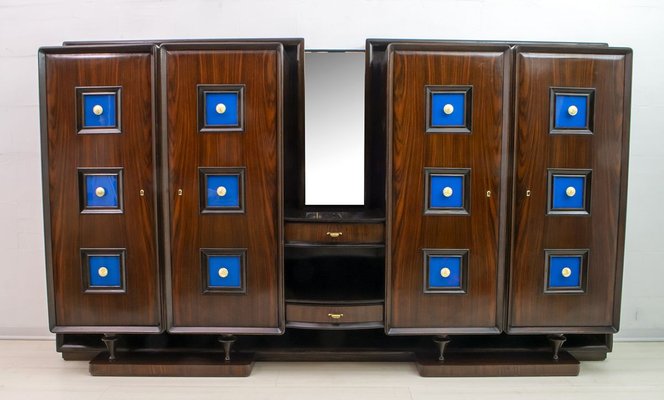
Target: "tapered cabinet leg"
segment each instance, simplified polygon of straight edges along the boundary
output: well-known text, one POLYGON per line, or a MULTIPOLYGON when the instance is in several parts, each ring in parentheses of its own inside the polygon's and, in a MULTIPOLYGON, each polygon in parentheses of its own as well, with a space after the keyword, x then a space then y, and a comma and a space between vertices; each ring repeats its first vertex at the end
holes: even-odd
POLYGON ((117 358, 116 350, 116 346, 118 339, 119 338, 115 335, 109 334, 105 334, 102 340, 106 346, 109 355, 108 358, 109 361, 115 361, 117 358))
POLYGON ((224 351, 224 360, 228 362, 229 361, 231 361, 231 350, 234 343, 236 342, 237 338, 233 335, 223 335, 217 340, 223 345, 224 351))
POLYGON ((553 353, 553 359, 558 361, 559 357, 559 353, 562 346, 566 340, 565 336, 561 334, 557 334, 555 335, 550 335, 549 334, 548 339, 552 347, 553 353))
POLYGON ((444 354, 445 351, 447 346, 451 340, 448 335, 443 335, 445 336, 440 336, 434 337, 433 341, 436 345, 438 349, 439 355, 438 360, 443 363, 445 359, 444 354))

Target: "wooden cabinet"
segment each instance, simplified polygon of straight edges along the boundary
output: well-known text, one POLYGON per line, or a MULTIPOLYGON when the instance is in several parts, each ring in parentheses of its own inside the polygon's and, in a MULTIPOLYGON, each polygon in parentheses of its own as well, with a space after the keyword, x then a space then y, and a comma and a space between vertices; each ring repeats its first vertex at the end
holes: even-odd
POLYGON ((168 175, 167 198, 169 215, 170 249, 170 266, 167 285, 170 332, 247 333, 280 333, 284 324, 281 277, 282 159, 283 57, 283 46, 279 43, 210 44, 164 44, 160 49, 162 108, 164 140, 164 170, 168 175))
POLYGON ((418 370, 424 376, 578 374, 578 359, 604 359, 618 330, 624 240, 632 51, 599 44, 417 41, 369 39, 366 44, 364 206, 308 206, 304 194, 304 43, 302 39, 224 40, 73 43, 39 50, 46 252, 50 324, 65 358, 80 359, 102 352, 91 362, 90 372, 105 375, 249 375, 254 357, 267 360, 306 359, 418 360, 418 370))
POLYGON ((415 333, 441 334, 450 333, 499 333, 502 328, 503 302, 503 269, 506 190, 507 150, 511 53, 509 46, 434 44, 392 44, 387 50, 388 106, 387 110, 388 128, 387 212, 388 282, 387 332, 396 334, 415 333))
POLYGON ((629 117, 630 102, 631 50, 598 47, 588 48, 542 47, 518 46, 515 51, 515 138, 513 233, 510 282, 509 331, 513 333, 594 332, 615 333, 618 327, 624 239, 629 117))
POLYGON ((157 225, 158 183, 156 179, 154 121, 154 59, 152 46, 125 46, 114 47, 82 47, 44 48, 39 53, 44 205, 50 328, 54 332, 117 333, 159 333, 162 329, 161 274, 158 260, 157 225))

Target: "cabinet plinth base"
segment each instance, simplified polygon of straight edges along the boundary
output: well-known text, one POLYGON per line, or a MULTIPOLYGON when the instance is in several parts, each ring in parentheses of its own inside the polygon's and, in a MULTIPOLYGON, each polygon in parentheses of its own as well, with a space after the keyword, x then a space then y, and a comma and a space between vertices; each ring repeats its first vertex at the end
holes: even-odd
POLYGON ((553 360, 550 353, 538 352, 491 352, 487 353, 445 353, 445 361, 440 361, 433 355, 417 355, 416 364, 419 374, 424 377, 456 377, 519 376, 575 376, 579 374, 580 364, 578 360, 566 352, 560 352, 558 360, 553 360))
POLYGON ((253 354, 245 353, 234 353, 231 361, 224 361, 224 356, 219 354, 154 353, 122 353, 118 359, 110 361, 105 351, 90 361, 89 371, 92 376, 155 376, 168 377, 172 376, 187 377, 246 377, 250 375, 254 364, 253 354))

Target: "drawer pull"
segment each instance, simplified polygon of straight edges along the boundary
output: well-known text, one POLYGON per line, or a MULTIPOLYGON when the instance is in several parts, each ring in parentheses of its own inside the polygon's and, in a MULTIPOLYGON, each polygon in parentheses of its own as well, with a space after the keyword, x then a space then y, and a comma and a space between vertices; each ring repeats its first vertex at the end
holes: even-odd
POLYGON ((450 187, 448 186, 444 188, 443 189, 442 193, 444 197, 448 198, 452 196, 453 194, 453 189, 450 187))
POLYGON ((226 108, 225 104, 221 103, 218 103, 215 108, 216 112, 219 114, 223 114, 226 112, 226 108))
POLYGON ((443 108, 443 110, 444 114, 449 115, 453 113, 454 111, 454 106, 451 104, 445 104, 443 108))
POLYGON ((576 189, 572 186, 568 187, 567 187, 565 192, 568 197, 573 197, 576 193, 576 189))
POLYGON ((98 269, 98 275, 103 278, 107 276, 109 271, 108 270, 106 267, 102 266, 98 269))
POLYGON ((102 187, 97 187, 95 190, 95 194, 96 196, 101 198, 102 197, 105 195, 105 189, 102 187))
POLYGON ((345 315, 342 313, 328 313, 328 317, 329 317, 336 320, 340 319, 345 315))
POLYGON ((570 277, 572 273, 571 268, 567 267, 563 267, 565 268, 562 268, 561 273, 564 278, 566 278, 570 277))
POLYGON ((227 190, 226 187, 222 186, 219 186, 216 190, 216 192, 219 197, 223 197, 227 194, 227 190))
POLYGON ((572 116, 576 116, 578 112, 578 108, 576 106, 572 105, 570 107, 569 105, 568 111, 567 109, 569 115, 572 116))
POLYGON ((228 277, 229 273, 228 269, 224 267, 222 267, 218 270, 218 274, 220 278, 224 278, 228 277))
POLYGON ((94 105, 92 109, 93 113, 94 114, 98 116, 102 114, 103 112, 103 107, 100 105, 94 105))
POLYGON ((342 232, 326 232, 326 235, 332 238, 337 238, 341 236, 342 236, 342 232))
POLYGON ((451 270, 449 268, 445 267, 443 267, 440 272, 440 275, 444 278, 448 278, 451 274, 451 270))

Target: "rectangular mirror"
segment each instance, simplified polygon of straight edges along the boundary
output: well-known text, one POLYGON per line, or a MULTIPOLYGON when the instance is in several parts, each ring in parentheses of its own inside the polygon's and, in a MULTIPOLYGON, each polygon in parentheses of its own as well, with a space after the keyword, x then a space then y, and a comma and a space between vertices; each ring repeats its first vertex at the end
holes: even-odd
POLYGON ((365 53, 361 51, 340 52, 306 51, 305 57, 305 205, 364 205, 364 103, 365 53))

